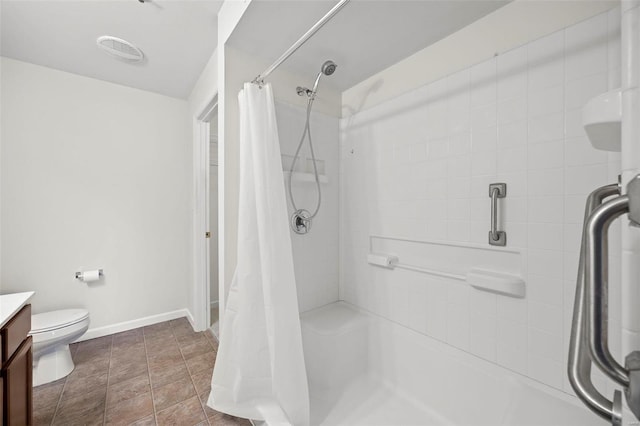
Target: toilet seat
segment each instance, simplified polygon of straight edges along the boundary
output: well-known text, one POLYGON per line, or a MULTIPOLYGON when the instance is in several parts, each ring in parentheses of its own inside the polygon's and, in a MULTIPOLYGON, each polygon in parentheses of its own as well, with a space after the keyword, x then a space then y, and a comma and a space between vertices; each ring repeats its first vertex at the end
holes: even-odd
POLYGON ((83 321, 87 319, 89 315, 88 311, 84 309, 66 309, 31 315, 32 325, 30 335, 41 333, 45 333, 49 331, 55 330, 73 325, 83 321))

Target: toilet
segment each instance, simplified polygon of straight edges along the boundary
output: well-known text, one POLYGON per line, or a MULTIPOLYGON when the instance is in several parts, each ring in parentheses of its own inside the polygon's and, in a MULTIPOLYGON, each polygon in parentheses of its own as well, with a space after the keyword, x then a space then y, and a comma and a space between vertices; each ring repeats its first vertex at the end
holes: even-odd
POLYGON ((75 341, 87 331, 90 322, 88 310, 82 309, 65 309, 32 315, 32 328, 29 334, 33 339, 33 386, 37 386, 51 382, 67 376, 74 369, 74 365, 69 348, 69 344, 75 341))

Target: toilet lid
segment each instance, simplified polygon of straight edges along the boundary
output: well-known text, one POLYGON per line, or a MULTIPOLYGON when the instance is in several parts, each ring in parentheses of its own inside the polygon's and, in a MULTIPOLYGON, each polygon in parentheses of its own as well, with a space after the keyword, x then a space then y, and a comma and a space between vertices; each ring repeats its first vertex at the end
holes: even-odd
POLYGON ((87 318, 89 315, 88 311, 84 309, 66 309, 41 313, 32 315, 31 322, 32 323, 31 334, 35 333, 48 331, 71 325, 79 322, 87 318))

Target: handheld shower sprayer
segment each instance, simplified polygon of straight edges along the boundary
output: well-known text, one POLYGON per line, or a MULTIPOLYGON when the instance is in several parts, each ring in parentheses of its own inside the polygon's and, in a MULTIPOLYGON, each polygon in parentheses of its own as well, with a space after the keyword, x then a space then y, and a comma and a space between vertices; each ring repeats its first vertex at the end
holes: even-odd
POLYGON ((314 98, 316 94, 318 85, 321 77, 323 75, 329 76, 333 74, 337 68, 337 64, 331 60, 327 60, 322 64, 320 72, 317 74, 312 90, 305 87, 298 86, 296 89, 298 95, 303 96, 305 95, 310 98, 314 98))
POLYGON ((315 155, 313 147, 310 126, 310 118, 312 106, 316 95, 319 81, 323 74, 329 76, 335 72, 337 66, 333 61, 329 60, 322 64, 321 69, 316 78, 312 89, 299 86, 295 89, 299 96, 308 96, 305 126, 303 131, 291 165, 288 180, 288 193, 294 212, 291 217, 291 226, 294 232, 301 234, 305 234, 309 232, 311 227, 312 219, 316 216, 320 209, 322 197, 315 155), (313 213, 301 208, 297 207, 293 196, 292 185, 292 178, 295 168, 296 163, 299 157, 301 149, 304 143, 305 137, 309 138, 309 148, 313 165, 313 168, 318 195, 317 205, 313 213))

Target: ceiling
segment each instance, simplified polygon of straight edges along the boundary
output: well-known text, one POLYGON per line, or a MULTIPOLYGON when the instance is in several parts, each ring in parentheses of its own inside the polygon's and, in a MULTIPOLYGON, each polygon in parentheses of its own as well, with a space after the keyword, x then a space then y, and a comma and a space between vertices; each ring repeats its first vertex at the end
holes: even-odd
POLYGON ((142 3, 136 0, 90 0, 68 1, 48 0, 44 1, 2 0, 0 4, 1 9, 0 54, 7 57, 183 99, 188 97, 202 70, 211 56, 217 44, 217 14, 223 0, 153 0, 142 3), (110 35, 125 39, 142 49, 146 59, 140 64, 125 63, 108 56, 96 47, 96 38, 102 35, 110 35))
MULTIPOLYGON (((305 44, 281 66, 291 71, 309 76, 309 82, 300 82, 304 84, 311 84, 322 63, 329 58, 338 64, 338 70, 330 77, 324 78, 322 83, 342 92, 363 80, 464 27, 506 4, 510 0, 352 0, 305 44)), ((230 45, 270 64, 283 53, 318 20, 335 5, 337 1, 315 0, 258 0, 251 4, 229 41, 230 45)), ((255 70, 257 74, 263 70, 255 70)))

